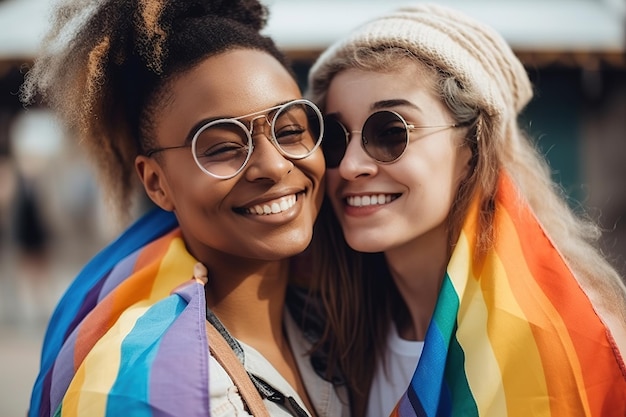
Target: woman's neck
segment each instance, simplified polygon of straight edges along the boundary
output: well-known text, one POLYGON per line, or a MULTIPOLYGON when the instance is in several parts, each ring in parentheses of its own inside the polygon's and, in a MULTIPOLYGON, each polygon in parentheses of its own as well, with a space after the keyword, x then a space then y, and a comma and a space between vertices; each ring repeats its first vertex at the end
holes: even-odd
POLYGON ((270 262, 221 262, 208 265, 209 275, 206 287, 207 304, 234 337, 255 347, 258 343, 283 343, 282 320, 289 269, 289 260, 270 262))
POLYGON ((400 294, 406 305, 410 318, 409 324, 398 328, 399 335, 404 339, 411 340, 424 340, 427 329, 433 314, 449 258, 449 246, 447 232, 437 229, 405 245, 385 252, 385 256, 389 269, 400 294))

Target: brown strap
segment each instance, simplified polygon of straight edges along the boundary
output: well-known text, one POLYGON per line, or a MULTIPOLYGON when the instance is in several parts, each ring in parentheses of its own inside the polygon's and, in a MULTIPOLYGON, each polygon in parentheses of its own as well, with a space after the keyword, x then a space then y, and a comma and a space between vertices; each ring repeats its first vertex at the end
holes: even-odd
POLYGON ((251 380, 244 367, 226 341, 212 324, 206 321, 206 327, 209 340, 209 347, 211 352, 218 362, 227 372, 237 387, 239 392, 250 412, 255 417, 270 417, 261 397, 251 380))

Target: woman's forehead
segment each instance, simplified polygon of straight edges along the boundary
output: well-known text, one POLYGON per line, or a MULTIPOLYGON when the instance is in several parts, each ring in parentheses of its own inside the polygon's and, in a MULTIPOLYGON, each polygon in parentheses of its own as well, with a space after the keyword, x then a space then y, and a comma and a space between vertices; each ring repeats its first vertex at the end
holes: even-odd
POLYGON ((242 49, 222 53, 208 58, 173 79, 167 87, 167 100, 156 110, 155 127, 159 132, 158 137, 166 135, 178 137, 187 133, 202 120, 225 117, 237 117, 269 108, 294 99, 301 98, 301 93, 295 80, 283 65, 269 54, 256 50, 242 49))
POLYGON ((325 107, 326 113, 344 112, 351 109, 360 109, 368 114, 380 108, 382 103, 396 103, 395 107, 403 107, 419 109, 443 110, 441 99, 436 93, 431 76, 423 77, 416 76, 424 72, 420 70, 416 73, 415 65, 405 65, 393 71, 376 71, 356 69, 345 70, 336 75, 330 83, 326 99, 325 107), (408 103, 404 107, 402 103, 408 103))
POLYGON ((296 82, 284 66, 268 53, 262 51, 247 49, 237 49, 206 58, 194 67, 175 79, 171 86, 171 91, 177 101, 188 100, 199 106, 210 105, 227 110, 233 114, 245 114, 296 98, 300 97, 301 93, 296 82))

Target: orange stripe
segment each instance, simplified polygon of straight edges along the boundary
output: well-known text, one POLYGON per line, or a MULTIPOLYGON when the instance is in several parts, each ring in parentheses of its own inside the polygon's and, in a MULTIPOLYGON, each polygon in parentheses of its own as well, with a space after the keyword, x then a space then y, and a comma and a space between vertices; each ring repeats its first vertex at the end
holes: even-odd
POLYGON ((606 336, 607 331, 595 312, 589 300, 529 210, 516 204, 517 195, 508 179, 504 178, 500 188, 500 202, 512 220, 523 251, 523 257, 512 259, 511 255, 520 251, 510 246, 511 242, 503 242, 498 249, 506 263, 507 275, 521 306, 533 326, 533 331, 542 356, 552 402, 552 410, 555 415, 577 415, 583 406, 593 415, 604 416, 606 412, 626 409, 626 380, 622 374, 613 350, 606 336), (525 262, 535 280, 515 279, 516 262, 525 262))
POLYGON ((150 280, 154 280, 162 258, 167 251, 172 240, 181 233, 177 229, 144 247, 138 257, 129 278, 123 282, 111 293, 104 298, 89 314, 80 325, 74 349, 74 366, 76 370, 98 340, 105 334, 118 319, 120 315, 128 306, 149 297, 152 287, 150 280))
MULTIPOLYGON (((573 416, 577 415, 573 410, 585 410, 586 404, 577 399, 579 388, 576 383, 581 377, 577 358, 567 331, 559 313, 533 279, 533 273, 524 257, 520 244, 514 237, 516 233, 505 212, 500 211, 497 215, 497 229, 500 234, 497 251, 505 270, 505 275, 517 302, 529 324, 533 339, 530 343, 535 343, 540 356, 540 362, 533 365, 542 367, 543 375, 547 389, 545 398, 537 397, 537 403, 533 405, 536 415, 573 416), (549 399, 547 403, 542 400, 549 399), (503 238, 510 235, 509 239, 503 238)), ((535 241, 533 249, 544 250, 540 243, 535 241)), ((557 276, 551 273, 552 278, 557 276)))
POLYGON ((149 298, 152 288, 153 281, 156 279, 158 270, 165 254, 168 250, 172 241, 179 233, 178 229, 146 246, 141 252, 138 257, 131 276, 125 281, 112 293, 114 301, 113 310, 114 314, 109 316, 109 322, 107 327, 111 327, 117 320, 120 314, 131 305, 141 300, 149 298))

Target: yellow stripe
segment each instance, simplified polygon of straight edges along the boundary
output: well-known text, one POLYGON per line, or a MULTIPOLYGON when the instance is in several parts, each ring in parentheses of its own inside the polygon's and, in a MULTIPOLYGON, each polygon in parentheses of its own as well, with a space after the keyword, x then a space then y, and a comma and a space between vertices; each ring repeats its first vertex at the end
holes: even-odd
MULTIPOLYGON (((78 415, 78 403, 79 393, 76 387, 81 387, 85 377, 82 365, 77 371, 74 376, 63 399, 61 404, 62 408, 61 417, 74 417, 78 415)), ((94 417, 98 417, 100 416, 94 415, 94 417)))
POLYGON ((89 353, 79 368, 63 400, 62 417, 69 417, 83 416, 88 417, 104 417, 106 412, 106 403, 108 394, 116 380, 119 371, 121 356, 121 344, 133 328, 137 320, 157 301, 169 295, 173 288, 192 278, 193 274, 193 267, 197 261, 186 251, 182 239, 176 238, 171 243, 161 263, 148 300, 143 300, 124 311, 117 321, 95 345, 89 353), (189 271, 188 274, 182 271, 189 271))
POLYGON ((120 355, 121 343, 134 326, 137 319, 143 315, 149 306, 148 301, 143 301, 124 312, 115 324, 94 346, 80 366, 68 389, 63 401, 62 416, 67 417, 87 416, 92 417, 105 417, 106 407, 107 396, 117 376, 121 359, 120 355))
MULTIPOLYGON (((525 396, 537 395, 534 408, 528 410, 535 416, 549 416, 553 410, 557 415, 571 411, 572 403, 561 396, 570 394, 577 389, 586 416, 590 414, 587 392, 583 385, 583 378, 579 360, 567 328, 561 316, 550 300, 532 277, 531 272, 523 259, 523 254, 519 239, 508 241, 508 246, 504 255, 511 262, 510 254, 514 253, 522 259, 515 265, 516 272, 521 277, 527 277, 523 282, 528 288, 526 297, 532 297, 533 305, 526 306, 529 315, 522 313, 520 305, 515 302, 520 315, 526 322, 534 323, 542 333, 549 332, 554 343, 550 350, 542 353, 547 361, 554 361, 553 366, 566 372, 568 365, 575 381, 570 381, 571 376, 568 372, 558 375, 546 375, 533 334, 523 336, 528 342, 529 347, 516 354, 527 359, 527 365, 520 368, 527 376, 525 385, 515 388, 525 396), (537 370, 537 375, 533 377, 531 369, 537 370), (549 404, 549 395, 553 396, 553 403, 549 404), (539 381, 539 370, 541 370, 541 377, 539 381)), ((501 210, 499 214, 500 218, 499 222, 501 233, 511 236, 517 236, 513 222, 506 210, 501 210)), ((512 372, 510 376, 510 384, 515 385, 522 382, 520 372, 512 372)), ((501 342, 504 350, 509 343, 510 336, 501 342)), ((511 404, 511 408, 520 407, 524 400, 511 404)), ((511 292, 507 298, 515 299, 511 292)), ((511 290, 506 280, 506 290, 511 290)), ((512 301, 507 301, 505 305, 511 305, 512 301)), ((505 279, 500 281, 505 284, 505 279)))
POLYGON ((499 366, 491 346, 488 342, 487 328, 483 324, 487 322, 487 310, 483 296, 477 281, 468 269, 469 261, 472 257, 466 235, 462 233, 448 268, 448 273, 453 279, 453 284, 457 293, 462 296, 458 314, 458 321, 461 325, 458 330, 456 336, 466 356, 475 358, 480 356, 480 360, 470 360, 465 362, 465 371, 470 389, 475 399, 480 416, 507 417, 506 402, 500 381, 501 377, 499 366))
POLYGON ((166 254, 165 254, 158 273, 152 288, 150 299, 155 300, 161 299, 169 295, 172 289, 193 278, 193 267, 198 261, 189 254, 185 247, 183 240, 177 237, 173 239, 166 254))
MULTIPOLYGON (((502 373, 501 378, 507 400, 507 408, 510 417, 545 416, 550 416, 550 406, 545 376, 541 359, 531 328, 509 285, 501 259, 495 254, 491 254, 492 258, 483 271, 484 277, 501 277, 501 279, 486 280, 482 281, 483 291, 483 296, 490 312, 490 320, 488 326, 489 339, 494 350, 502 373), (487 288, 495 284, 495 288, 487 288), (493 266, 493 270, 488 269, 493 266)), ((524 264, 516 266, 521 274, 531 274, 524 264)))

